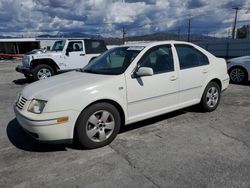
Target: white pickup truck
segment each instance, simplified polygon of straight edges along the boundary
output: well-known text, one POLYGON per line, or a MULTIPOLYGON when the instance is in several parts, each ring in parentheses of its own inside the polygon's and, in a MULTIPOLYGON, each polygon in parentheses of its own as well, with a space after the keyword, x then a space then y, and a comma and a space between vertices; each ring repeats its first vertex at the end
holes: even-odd
POLYGON ((82 68, 90 62, 94 58, 98 56, 102 53, 107 50, 104 40, 82 39, 63 39, 55 42, 51 50, 46 52, 42 51, 42 50, 37 53, 29 53, 24 56, 21 65, 16 66, 16 71, 24 74, 27 79, 34 80, 38 80, 45 79, 59 73, 82 68))

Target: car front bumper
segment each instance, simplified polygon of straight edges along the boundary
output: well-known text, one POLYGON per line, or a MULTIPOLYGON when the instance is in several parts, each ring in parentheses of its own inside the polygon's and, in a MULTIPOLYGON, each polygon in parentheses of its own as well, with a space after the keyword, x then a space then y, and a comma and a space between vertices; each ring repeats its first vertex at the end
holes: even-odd
POLYGON ((24 74, 32 74, 31 71, 31 69, 23 66, 22 65, 18 65, 16 68, 16 71, 24 74))
POLYGON ((18 122, 27 133, 34 138, 39 141, 47 143, 72 143, 74 134, 74 128, 77 117, 77 113, 74 111, 70 111, 56 112, 43 114, 44 117, 36 118, 32 117, 28 117, 27 114, 24 114, 23 110, 19 110, 15 105, 14 107, 14 111, 16 115, 16 118, 18 122), (64 117, 68 117, 68 121, 58 123, 58 119, 64 117), (52 117, 56 117, 57 118, 52 118, 52 117))

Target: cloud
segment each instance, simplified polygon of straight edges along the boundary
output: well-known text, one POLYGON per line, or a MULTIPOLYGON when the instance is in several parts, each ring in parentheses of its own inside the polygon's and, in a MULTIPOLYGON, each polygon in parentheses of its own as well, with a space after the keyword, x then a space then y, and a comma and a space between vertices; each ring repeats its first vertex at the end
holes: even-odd
POLYGON ((189 9, 200 8, 206 5, 207 5, 207 3, 201 0, 191 0, 187 2, 187 8, 189 9))
MULTIPOLYGON (((70 0, 66 1, 56 0, 0 0, 0 35, 33 36, 44 33, 53 34, 60 32, 82 32, 96 34, 100 34, 106 36, 121 36, 123 26, 129 35, 150 34, 154 32, 179 32, 182 34, 187 34, 188 21, 191 17, 191 31, 195 34, 203 34, 219 32, 221 33, 225 30, 232 27, 235 12, 231 8, 237 6, 246 7, 250 7, 250 0, 239 0, 235 1, 229 0, 212 0, 208 1, 202 0, 191 0, 187 1, 177 0, 89 0, 70 0)), ((250 24, 250 12, 243 9, 239 11, 238 22, 238 26, 245 24, 250 24)))

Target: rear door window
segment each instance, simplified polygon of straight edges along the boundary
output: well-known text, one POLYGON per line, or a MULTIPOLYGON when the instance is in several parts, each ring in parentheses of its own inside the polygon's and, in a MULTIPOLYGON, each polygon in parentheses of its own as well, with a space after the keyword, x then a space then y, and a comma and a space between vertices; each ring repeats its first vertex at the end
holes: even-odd
POLYGON ((85 47, 86 54, 97 54, 105 52, 107 49, 104 41, 100 40, 92 40, 86 39, 85 41, 84 39, 85 47))
POLYGON ((181 70, 184 69, 201 66, 206 65, 210 64, 209 63, 207 56, 205 55, 201 52, 196 49, 192 46, 180 44, 175 45, 175 46, 178 56, 181 70))

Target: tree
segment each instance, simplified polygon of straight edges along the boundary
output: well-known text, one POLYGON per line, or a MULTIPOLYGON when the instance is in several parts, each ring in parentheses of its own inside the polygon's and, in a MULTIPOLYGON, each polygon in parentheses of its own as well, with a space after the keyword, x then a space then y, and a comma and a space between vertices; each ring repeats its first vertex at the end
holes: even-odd
POLYGON ((246 38, 250 38, 250 25, 243 25, 241 28, 237 29, 237 38, 242 39, 246 38))

